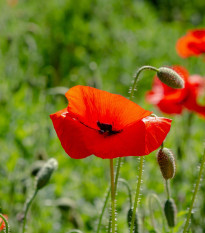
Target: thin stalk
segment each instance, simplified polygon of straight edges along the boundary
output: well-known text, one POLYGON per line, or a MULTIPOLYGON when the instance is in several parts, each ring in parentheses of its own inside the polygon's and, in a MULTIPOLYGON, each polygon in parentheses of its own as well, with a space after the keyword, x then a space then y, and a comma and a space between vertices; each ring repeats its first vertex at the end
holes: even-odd
POLYGON ((23 220, 23 224, 22 233, 26 232, 25 231, 26 219, 29 208, 36 195, 37 195, 38 190, 37 188, 31 197, 28 201, 26 201, 24 213, 23 220))
MULTIPOLYGON (((101 212, 98 225, 96 233, 99 233, 100 231, 101 224, 104 213, 109 199, 110 191, 111 193, 111 188, 109 188, 107 192, 103 207, 102 211, 101 212)), ((117 163, 115 178, 114 187, 115 193, 115 195, 116 197, 117 187, 119 176, 122 160, 124 158, 120 157, 119 156, 117 163)), ((111 225, 110 223, 111 221, 109 221, 108 232, 109 233, 110 231, 111 225)), ((111 220, 111 218, 109 219, 111 220)))
POLYGON ((111 201, 112 217, 112 233, 115 233, 115 195, 114 180, 114 170, 113 163, 113 159, 110 159, 110 170, 111 186, 111 201))
POLYGON ((166 178, 165 183, 166 190, 167 196, 168 201, 170 198, 170 185, 169 180, 168 181, 166 178))
POLYGON ((110 190, 110 186, 109 188, 106 195, 103 207, 100 215, 97 229, 96 233, 99 233, 100 231, 100 229, 102 221, 103 216, 108 202, 110 194, 111 188, 110 190))
POLYGON ((205 162, 205 148, 204 151, 203 156, 200 168, 199 174, 195 187, 192 198, 191 203, 187 217, 183 232, 184 233, 186 233, 188 229, 189 225, 189 221, 190 221, 191 214, 193 207, 197 192, 198 192, 200 182, 202 175, 203 170, 205 162))
POLYGON ((143 166, 144 158, 142 155, 140 158, 140 163, 139 172, 137 186, 135 198, 133 210, 132 218, 131 222, 130 233, 133 233, 134 225, 135 216, 139 200, 139 196, 141 183, 142 179, 143 166))
POLYGON ((132 194, 131 189, 128 183, 125 179, 119 179, 119 183, 120 182, 125 185, 126 189, 127 188, 129 199, 130 205, 130 209, 132 206, 132 194))
POLYGON ((134 95, 134 93, 138 79, 139 76, 142 71, 147 69, 148 70, 152 70, 158 72, 158 69, 154 67, 150 66, 144 66, 140 68, 139 68, 136 73, 134 77, 134 82, 131 89, 130 94, 130 98, 129 98, 131 101, 134 95))
POLYGON ((122 161, 122 157, 119 157, 118 160, 117 165, 115 178, 114 189, 114 195, 116 196, 118 182, 120 170, 121 165, 122 161))
POLYGON ((2 218, 5 224, 5 229, 6 231, 4 232, 9 233, 9 228, 7 220, 2 214, 0 214, 0 218, 2 218))
POLYGON ((160 212, 162 216, 162 221, 164 232, 166 232, 165 222, 165 218, 162 206, 160 201, 157 195, 152 193, 152 195, 151 193, 148 197, 148 206, 151 218, 151 221, 154 229, 158 231, 156 232, 161 232, 155 228, 157 228, 155 222, 154 214, 153 211, 154 213, 152 206, 152 199, 155 199, 158 206, 160 210, 160 212))

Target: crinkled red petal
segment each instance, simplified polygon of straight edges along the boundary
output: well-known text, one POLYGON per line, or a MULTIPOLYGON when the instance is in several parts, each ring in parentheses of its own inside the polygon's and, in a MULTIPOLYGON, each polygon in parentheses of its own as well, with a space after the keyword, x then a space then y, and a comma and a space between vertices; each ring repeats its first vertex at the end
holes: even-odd
POLYGON ((80 123, 76 120, 70 117, 68 112, 67 109, 64 109, 60 111, 50 115, 50 117, 53 123, 56 132, 61 144, 65 151, 71 158, 80 159, 84 158, 92 154, 88 149, 87 147, 85 138, 87 134, 89 134, 90 129, 80 123))

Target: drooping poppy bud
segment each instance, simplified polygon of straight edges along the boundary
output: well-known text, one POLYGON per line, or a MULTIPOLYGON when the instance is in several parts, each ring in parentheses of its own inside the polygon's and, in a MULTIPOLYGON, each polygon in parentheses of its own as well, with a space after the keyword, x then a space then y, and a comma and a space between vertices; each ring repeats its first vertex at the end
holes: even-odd
POLYGON ((161 172, 165 180, 170 179, 174 177, 176 168, 175 164, 175 160, 173 154, 171 150, 167 148, 162 148, 164 149, 160 149, 157 154, 157 160, 160 167, 161 172))
MULTIPOLYGON (((139 221, 137 211, 135 215, 134 226, 134 231, 132 232, 136 233, 139 233, 139 221)), ((128 226, 130 229, 132 218, 133 210, 134 209, 130 208, 127 215, 127 220, 128 226)))
POLYGON ((178 73, 172 69, 167 67, 161 67, 158 69, 157 76, 160 80, 160 81, 173 88, 177 89, 184 88, 184 81, 178 73))
POLYGON ((56 159, 52 158, 48 160, 43 166, 38 173, 36 177, 36 189, 38 190, 42 188, 48 183, 53 172, 57 167, 58 164, 56 159))
POLYGON ((168 199, 165 203, 164 207, 164 211, 167 221, 169 227, 174 227, 176 224, 176 219, 177 209, 175 203, 173 199, 168 199))

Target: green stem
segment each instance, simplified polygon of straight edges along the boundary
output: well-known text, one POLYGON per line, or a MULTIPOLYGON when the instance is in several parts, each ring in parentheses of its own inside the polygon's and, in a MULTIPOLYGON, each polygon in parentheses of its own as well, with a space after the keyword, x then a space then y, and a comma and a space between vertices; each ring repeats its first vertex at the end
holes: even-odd
POLYGON ((109 188, 106 195, 103 207, 100 215, 97 229, 96 233, 99 233, 100 231, 100 229, 102 221, 103 216, 108 202, 110 194, 110 190, 111 192, 110 188, 109 188))
POLYGON ((114 180, 114 170, 113 163, 113 159, 110 159, 110 170, 111 186, 111 201, 112 217, 112 233, 115 233, 115 195, 114 180))
POLYGON ((147 69, 148 70, 152 70, 158 72, 158 69, 154 67, 150 66, 144 66, 140 68, 139 68, 136 73, 134 77, 134 82, 131 89, 130 94, 130 98, 129 98, 131 101, 134 95, 134 93, 138 79, 139 76, 142 71, 147 69))
POLYGON ((2 218, 5 224, 6 233, 9 233, 9 227, 7 219, 1 214, 0 213, 0 218, 2 218))
MULTIPOLYGON (((109 188, 107 192, 103 207, 99 220, 98 227, 96 233, 99 233, 100 231, 101 224, 104 213, 107 205, 111 189, 109 188)), ((122 157, 119 157, 118 160, 117 164, 117 168, 116 168, 117 170, 115 176, 115 183, 114 181, 115 186, 114 184, 115 196, 116 196, 117 187, 119 176, 122 160, 122 157)), ((111 225, 109 220, 108 233, 110 232, 111 225)))
POLYGON ((184 233, 186 233, 188 229, 189 225, 189 221, 190 221, 191 214, 193 207, 197 192, 198 192, 200 181, 202 176, 202 172, 204 167, 205 161, 205 148, 204 151, 203 156, 200 169, 198 178, 196 184, 192 198, 191 203, 187 217, 183 232, 184 233))
POLYGON ((165 183, 166 190, 167 196, 168 201, 170 198, 170 187, 169 180, 168 181, 166 178, 165 183))
POLYGON ((155 219, 154 217, 152 205, 152 199, 155 199, 157 203, 161 213, 162 217, 162 219, 161 217, 162 221, 164 232, 166 232, 165 223, 165 218, 162 206, 160 201, 157 195, 152 193, 152 195, 151 193, 148 197, 148 202, 149 210, 151 218, 151 221, 154 229, 158 232, 161 232, 157 229, 156 228, 155 219))
POLYGON ((130 210, 132 206, 132 194, 131 189, 128 183, 125 179, 119 179, 119 183, 120 182, 125 185, 126 189, 127 188, 129 198, 130 206, 130 210))
POLYGON ((142 178, 143 166, 144 158, 142 155, 140 158, 140 164, 139 171, 138 180, 136 192, 134 204, 132 218, 131 222, 130 233, 133 233, 134 225, 135 216, 137 208, 138 203, 139 201, 139 197, 140 189, 142 178))
POLYGON ((26 221, 27 214, 30 206, 36 195, 37 195, 38 189, 36 189, 32 196, 31 197, 31 198, 26 201, 24 212, 23 220, 23 224, 22 233, 26 232, 25 231, 26 221))
POLYGON ((118 160, 116 173, 115 178, 114 189, 114 193, 116 197, 116 195, 118 182, 120 170, 121 165, 122 161, 122 157, 119 157, 118 160))

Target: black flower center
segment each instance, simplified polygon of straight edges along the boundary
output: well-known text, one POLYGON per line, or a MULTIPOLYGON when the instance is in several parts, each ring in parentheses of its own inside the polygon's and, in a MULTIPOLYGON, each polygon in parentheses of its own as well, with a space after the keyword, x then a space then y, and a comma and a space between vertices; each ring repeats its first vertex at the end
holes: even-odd
POLYGON ((97 126, 101 129, 99 130, 98 130, 100 134, 108 135, 108 136, 119 133, 123 130, 119 130, 117 131, 112 129, 112 125, 110 124, 104 123, 100 123, 98 120, 97 122, 97 126))

